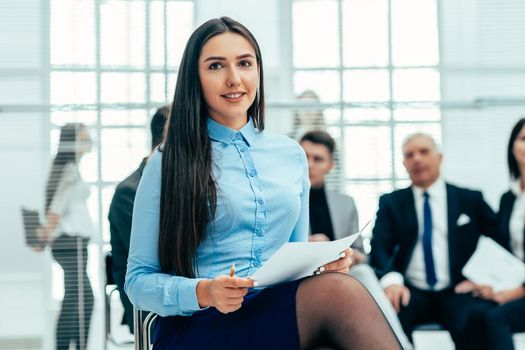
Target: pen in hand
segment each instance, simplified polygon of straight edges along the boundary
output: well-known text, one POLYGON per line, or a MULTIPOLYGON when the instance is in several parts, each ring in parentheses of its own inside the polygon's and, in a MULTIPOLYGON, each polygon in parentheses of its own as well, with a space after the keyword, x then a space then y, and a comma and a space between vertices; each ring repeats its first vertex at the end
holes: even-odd
MULTIPOLYGON (((232 263, 231 268, 230 266, 230 270, 229 277, 235 277, 235 263, 232 263)), ((251 287, 258 287, 259 285, 259 283, 257 281, 253 281, 253 286, 251 287)), ((246 278, 250 279, 249 277, 246 278)))

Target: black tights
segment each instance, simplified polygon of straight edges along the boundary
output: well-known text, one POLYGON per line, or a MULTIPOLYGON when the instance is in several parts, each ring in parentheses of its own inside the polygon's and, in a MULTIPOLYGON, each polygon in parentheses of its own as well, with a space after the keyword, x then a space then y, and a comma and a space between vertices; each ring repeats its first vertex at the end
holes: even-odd
POLYGON ((56 261, 60 264, 64 271, 64 296, 56 330, 56 350, 65 350, 69 349, 71 341, 75 343, 78 350, 86 350, 90 325, 94 302, 94 298, 87 272, 87 260, 88 256, 87 251, 88 240, 83 238, 72 236, 62 235, 53 242, 52 249, 52 254, 56 261))
POLYGON ((360 349, 379 349, 383 350, 396 349, 402 349, 386 319, 369 293, 357 280, 345 274, 339 273, 327 273, 303 280, 297 289, 296 304, 297 320, 301 349, 318 349, 322 348, 359 350, 360 349))

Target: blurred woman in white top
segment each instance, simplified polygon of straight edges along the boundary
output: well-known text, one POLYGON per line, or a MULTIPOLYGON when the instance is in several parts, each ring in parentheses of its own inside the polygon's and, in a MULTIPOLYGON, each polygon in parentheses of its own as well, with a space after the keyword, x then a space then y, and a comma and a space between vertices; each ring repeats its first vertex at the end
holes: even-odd
POLYGON ((51 245, 53 258, 60 264, 64 271, 64 296, 56 328, 56 350, 69 350, 70 343, 74 343, 76 349, 83 350, 87 349, 87 342, 94 299, 92 289, 86 272, 88 242, 93 232, 93 227, 87 205, 87 200, 90 194, 90 186, 84 182, 80 174, 78 164, 83 155, 91 150, 92 143, 88 129, 81 123, 68 123, 61 128, 60 139, 57 153, 53 161, 46 188, 46 224, 37 230, 40 240, 51 245))

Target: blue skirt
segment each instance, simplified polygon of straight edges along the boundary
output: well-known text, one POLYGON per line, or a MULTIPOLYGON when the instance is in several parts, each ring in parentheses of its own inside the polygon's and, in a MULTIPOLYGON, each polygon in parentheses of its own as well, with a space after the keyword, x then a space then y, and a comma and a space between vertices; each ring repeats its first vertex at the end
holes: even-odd
POLYGON ((155 331, 154 350, 213 349, 226 349, 230 350, 241 349, 300 349, 296 315, 296 292, 301 280, 297 280, 261 290, 249 292, 245 297, 242 307, 233 313, 223 314, 214 308, 210 308, 196 313, 191 316, 181 316, 161 317, 157 318, 155 331))

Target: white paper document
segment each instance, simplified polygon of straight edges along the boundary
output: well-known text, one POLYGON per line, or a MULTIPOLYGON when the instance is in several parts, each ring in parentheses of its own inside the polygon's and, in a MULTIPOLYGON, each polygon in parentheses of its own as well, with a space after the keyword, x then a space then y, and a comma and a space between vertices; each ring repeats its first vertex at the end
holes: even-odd
POLYGON ((517 287, 525 282, 525 264, 520 260, 491 239, 486 237, 480 237, 476 250, 462 270, 463 275, 470 280, 478 284, 483 284, 492 286, 495 292, 509 289, 517 287))
POLYGON ((257 282, 259 287, 264 287, 285 282, 296 280, 300 278, 312 275, 319 267, 340 258, 340 254, 352 245, 361 233, 359 232, 338 240, 327 242, 290 242, 286 243, 259 269, 253 274, 250 278, 257 282))

